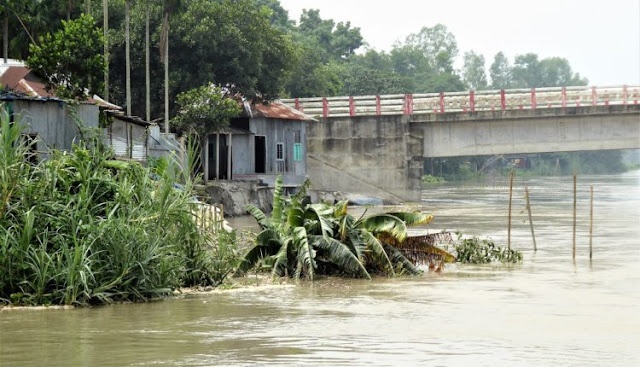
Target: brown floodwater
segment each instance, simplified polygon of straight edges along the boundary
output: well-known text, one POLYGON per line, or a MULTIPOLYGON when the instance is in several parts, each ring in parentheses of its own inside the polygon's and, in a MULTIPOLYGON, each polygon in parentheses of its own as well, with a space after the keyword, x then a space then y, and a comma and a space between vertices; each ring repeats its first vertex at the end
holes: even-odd
MULTIPOLYGON (((514 266, 448 265, 443 273, 395 279, 380 278, 369 281, 330 278, 296 285, 262 286, 156 302, 67 310, 29 311, 0 311, 0 366, 147 366, 340 365, 541 366, 640 366, 640 171, 620 175, 579 177, 577 245, 577 260, 572 262, 573 178, 516 179, 513 208, 512 246, 524 252, 524 263, 514 266), (523 197, 523 184, 530 188, 538 249, 534 254, 523 197), (595 187, 593 261, 588 260, 589 184, 595 187)), ((458 230, 506 244, 508 189, 504 181, 488 183, 440 186, 424 189, 422 205, 437 216, 432 225, 419 231, 458 230)))

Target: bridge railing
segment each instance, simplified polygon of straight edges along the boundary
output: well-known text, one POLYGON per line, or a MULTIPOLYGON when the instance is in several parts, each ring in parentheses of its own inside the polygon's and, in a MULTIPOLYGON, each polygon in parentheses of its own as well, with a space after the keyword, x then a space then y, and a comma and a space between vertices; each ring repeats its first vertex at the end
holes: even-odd
POLYGON ((539 88, 525 89, 511 89, 459 92, 415 94, 404 94, 365 96, 322 97, 286 99, 281 101, 311 116, 325 117, 388 115, 436 114, 445 113, 463 113, 481 111, 512 110, 591 106, 640 104, 640 86, 630 86, 624 85, 599 87, 593 86, 539 88))

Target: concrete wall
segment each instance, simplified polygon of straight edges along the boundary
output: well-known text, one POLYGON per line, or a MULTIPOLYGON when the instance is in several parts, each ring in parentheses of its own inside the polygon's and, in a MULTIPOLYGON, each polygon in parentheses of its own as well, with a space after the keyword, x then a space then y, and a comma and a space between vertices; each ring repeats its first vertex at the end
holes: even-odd
POLYGON ((322 190, 330 190, 363 193, 397 200, 415 197, 414 189, 408 180, 411 175, 410 168, 414 161, 422 166, 421 153, 421 141, 415 141, 410 135, 410 127, 408 116, 379 116, 330 118, 317 122, 311 122, 307 124, 309 152, 309 174, 314 188, 322 190))

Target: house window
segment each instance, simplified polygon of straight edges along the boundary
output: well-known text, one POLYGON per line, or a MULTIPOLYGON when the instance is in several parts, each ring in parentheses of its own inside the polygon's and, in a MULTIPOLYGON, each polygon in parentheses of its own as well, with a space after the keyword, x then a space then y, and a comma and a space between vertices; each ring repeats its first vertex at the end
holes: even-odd
POLYGON ((302 159, 302 148, 300 143, 295 143, 293 147, 293 151, 294 161, 301 161, 302 159))
POLYGON ((279 161, 283 161, 284 159, 284 143, 276 143, 276 160, 279 161))

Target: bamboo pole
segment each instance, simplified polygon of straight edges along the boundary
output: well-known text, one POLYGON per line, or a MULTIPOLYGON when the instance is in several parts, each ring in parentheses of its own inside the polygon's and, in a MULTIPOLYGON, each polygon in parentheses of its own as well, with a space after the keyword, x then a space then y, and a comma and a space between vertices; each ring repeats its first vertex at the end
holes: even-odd
POLYGON ((513 182, 514 174, 513 170, 510 174, 509 179, 509 195, 508 216, 508 249, 511 249, 511 231, 512 209, 512 196, 513 182))
POLYGON ((525 186, 525 190, 526 206, 527 208, 530 225, 531 232, 533 241, 534 251, 537 251, 537 246, 535 237, 534 228, 532 220, 532 216, 530 204, 530 198, 529 194, 528 187, 525 186))
POLYGON ((576 257, 576 234, 577 200, 577 171, 574 171, 573 178, 573 233, 573 241, 572 254, 574 261, 576 257))
POLYGON ((591 185, 590 188, 590 214, 589 235, 589 255, 590 261, 592 258, 592 254, 593 224, 593 198, 594 194, 593 185, 591 185))

